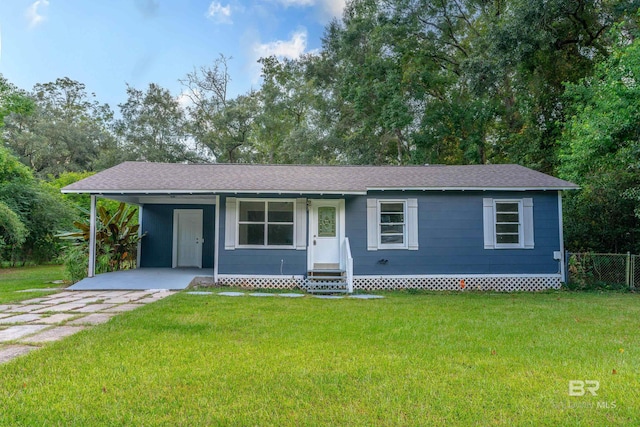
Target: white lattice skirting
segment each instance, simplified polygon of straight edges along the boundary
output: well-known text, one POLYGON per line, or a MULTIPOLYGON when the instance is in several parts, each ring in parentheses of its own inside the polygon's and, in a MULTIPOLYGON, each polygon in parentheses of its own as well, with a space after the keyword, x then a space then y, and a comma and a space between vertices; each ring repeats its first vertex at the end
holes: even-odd
MULTIPOLYGON (((495 291, 506 292, 529 291, 540 291, 550 289, 559 289, 561 284, 561 276, 556 274, 532 276, 502 275, 487 276, 483 275, 402 276, 353 276, 353 289, 366 291, 387 290, 418 289, 440 291, 495 291)), ((227 275, 218 275, 218 284, 223 285, 254 289, 286 289, 303 288, 304 282, 304 276, 277 276, 249 275, 245 276, 227 275)))
POLYGON ((253 289, 263 288, 266 289, 292 289, 302 287, 304 280, 304 276, 267 276, 249 275, 245 276, 219 275, 218 278, 218 284, 222 285, 253 289))
POLYGON ((449 275, 445 276, 353 276, 353 289, 363 291, 414 289, 451 291, 498 291, 502 292, 537 291, 560 288, 561 282, 560 275, 521 276, 499 275, 489 276, 479 275, 449 275))

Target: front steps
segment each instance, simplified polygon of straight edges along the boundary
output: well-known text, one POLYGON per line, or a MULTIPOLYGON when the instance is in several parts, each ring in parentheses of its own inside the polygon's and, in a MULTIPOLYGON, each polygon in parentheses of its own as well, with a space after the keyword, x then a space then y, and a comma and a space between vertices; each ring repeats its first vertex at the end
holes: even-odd
POLYGON ((312 270, 308 272, 304 285, 305 290, 310 293, 348 293, 347 285, 346 274, 345 270, 334 269, 324 269, 320 270, 312 270))

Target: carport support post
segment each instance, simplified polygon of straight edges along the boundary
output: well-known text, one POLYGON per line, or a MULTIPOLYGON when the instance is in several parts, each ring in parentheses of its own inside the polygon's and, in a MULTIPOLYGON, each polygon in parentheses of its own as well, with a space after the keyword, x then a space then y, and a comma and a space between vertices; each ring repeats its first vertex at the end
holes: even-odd
POLYGON ((96 245, 96 196, 91 194, 90 199, 90 223, 89 246, 88 275, 90 278, 95 276, 96 245))

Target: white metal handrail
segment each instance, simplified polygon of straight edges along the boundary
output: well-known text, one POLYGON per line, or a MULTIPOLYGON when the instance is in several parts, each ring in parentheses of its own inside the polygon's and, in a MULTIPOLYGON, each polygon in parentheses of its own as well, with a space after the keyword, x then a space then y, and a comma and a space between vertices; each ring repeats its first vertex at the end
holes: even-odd
POLYGON ((345 258, 344 263, 346 272, 346 276, 347 288, 348 293, 353 293, 353 260, 350 247, 349 239, 345 237, 344 242, 344 248, 343 253, 345 258))

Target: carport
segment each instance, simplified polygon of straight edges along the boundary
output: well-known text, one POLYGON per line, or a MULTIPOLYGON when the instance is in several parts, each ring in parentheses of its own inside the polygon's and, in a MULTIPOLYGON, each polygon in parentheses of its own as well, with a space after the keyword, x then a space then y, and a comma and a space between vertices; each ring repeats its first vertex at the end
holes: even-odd
POLYGON ((90 278, 86 278, 69 287, 70 290, 148 290, 153 289, 176 290, 184 289, 197 277, 213 277, 213 271, 209 269, 187 268, 138 268, 140 269, 124 270, 100 274, 90 278))

